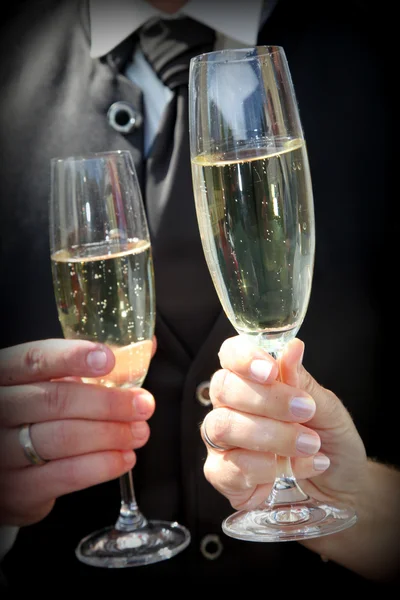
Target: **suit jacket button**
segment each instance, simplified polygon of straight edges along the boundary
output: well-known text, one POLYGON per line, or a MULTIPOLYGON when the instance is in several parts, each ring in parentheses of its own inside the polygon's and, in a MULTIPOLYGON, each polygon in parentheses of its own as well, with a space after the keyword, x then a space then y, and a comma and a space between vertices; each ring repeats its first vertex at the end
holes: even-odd
POLYGON ((209 394, 210 386, 210 381, 204 381, 197 386, 196 391, 196 398, 199 403, 204 406, 208 406, 211 405, 211 402, 209 394))
POLYGON ((141 125, 142 119, 141 115, 135 111, 131 104, 121 101, 117 101, 110 106, 107 113, 107 118, 110 125, 117 131, 124 134, 128 134, 141 125))
POLYGON ((220 557, 223 550, 223 545, 219 536, 215 534, 206 534, 202 539, 200 545, 200 550, 203 556, 209 560, 215 560, 220 557))

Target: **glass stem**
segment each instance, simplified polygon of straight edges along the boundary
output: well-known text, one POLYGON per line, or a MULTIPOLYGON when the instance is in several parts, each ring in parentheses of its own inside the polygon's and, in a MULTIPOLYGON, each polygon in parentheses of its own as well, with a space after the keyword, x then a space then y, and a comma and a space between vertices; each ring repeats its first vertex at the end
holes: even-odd
POLYGON ((302 491, 297 482, 292 470, 290 457, 276 456, 276 474, 274 483, 266 502, 270 506, 285 505, 308 500, 309 496, 302 491))
POLYGON ((119 531, 125 531, 127 532, 136 530, 147 525, 147 521, 140 511, 135 497, 132 474, 132 470, 120 477, 121 503, 120 514, 114 528, 119 531))
MULTIPOLYGON (((292 470, 290 457, 285 457, 276 455, 276 472, 274 484, 266 501, 269 506, 285 505, 308 500, 309 496, 302 491, 297 482, 292 470)), ((270 354, 280 363, 282 351, 270 352, 270 354)), ((282 377, 280 373, 279 378, 282 382, 282 377)))

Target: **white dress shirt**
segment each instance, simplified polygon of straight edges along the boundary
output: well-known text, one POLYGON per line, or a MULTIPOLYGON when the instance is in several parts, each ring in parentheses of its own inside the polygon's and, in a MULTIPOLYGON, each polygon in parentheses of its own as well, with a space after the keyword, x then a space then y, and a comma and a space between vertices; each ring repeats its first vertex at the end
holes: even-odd
POLYGON ((91 57, 97 58, 109 52, 132 33, 138 29, 148 20, 157 16, 165 19, 183 16, 190 17, 216 30, 217 36, 227 38, 236 45, 255 46, 261 19, 265 19, 266 10, 270 11, 271 6, 276 3, 270 1, 265 3, 261 0, 244 0, 240 2, 234 1, 228 5, 227 0, 190 0, 177 12, 172 15, 167 14, 157 9, 145 0, 90 0, 91 42, 91 57))
MULTIPOLYGON (((177 12, 172 15, 162 12, 144 0, 115 0, 111 2, 104 0, 90 0, 91 44, 91 57, 96 58, 105 55, 150 19, 154 17, 170 18, 189 17, 214 29, 216 33, 215 49, 250 47, 256 45, 260 25, 265 21, 275 4, 273 0, 266 2, 262 0, 243 0, 243 2, 234 2, 227 7, 227 2, 220 0, 190 0, 177 12)), ((160 81, 139 48, 134 54, 125 72, 126 76, 140 88, 143 94, 144 112, 144 150, 146 155, 149 153, 164 111, 172 96, 172 91, 160 81)))

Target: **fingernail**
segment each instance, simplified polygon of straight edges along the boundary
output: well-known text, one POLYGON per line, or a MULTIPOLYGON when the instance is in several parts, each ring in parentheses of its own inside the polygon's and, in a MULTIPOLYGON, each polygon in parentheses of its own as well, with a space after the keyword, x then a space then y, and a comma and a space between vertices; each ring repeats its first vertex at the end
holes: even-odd
POLYGON ((262 383, 267 380, 271 372, 273 365, 269 362, 265 360, 260 359, 256 359, 252 361, 250 367, 250 371, 253 378, 262 383))
POLYGON ((135 422, 131 423, 131 430, 134 436, 137 437, 141 438, 147 435, 148 430, 147 426, 145 422, 139 421, 140 422, 135 422))
POLYGON ((149 403, 152 398, 150 394, 146 394, 140 393, 134 397, 132 401, 134 414, 136 416, 144 416, 149 414, 149 403))
POLYGON ((308 418, 312 416, 315 412, 316 406, 314 401, 312 398, 304 397, 294 397, 290 402, 290 410, 293 415, 300 418, 308 418))
POLYGON ((129 464, 129 463, 133 463, 135 455, 134 454, 132 451, 123 451, 122 454, 124 461, 129 464))
POLYGON ((326 456, 322 455, 318 455, 313 458, 313 461, 314 469, 320 471, 325 471, 330 465, 330 459, 326 456))
POLYGON ((297 450, 303 453, 308 454, 315 454, 319 450, 320 446, 320 441, 318 437, 308 434, 302 433, 298 436, 296 444, 297 450))
POLYGON ((107 363, 107 355, 104 351, 100 350, 96 350, 89 353, 87 357, 87 364, 90 369, 96 370, 100 371, 104 369, 107 363))

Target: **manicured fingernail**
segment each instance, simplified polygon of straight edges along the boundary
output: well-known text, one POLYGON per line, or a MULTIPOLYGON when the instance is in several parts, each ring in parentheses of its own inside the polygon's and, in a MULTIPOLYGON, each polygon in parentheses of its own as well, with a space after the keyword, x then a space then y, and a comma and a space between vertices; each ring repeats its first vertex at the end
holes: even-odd
POLYGON ((322 455, 318 455, 313 458, 313 461, 314 469, 320 471, 325 471, 330 465, 330 459, 326 456, 322 455))
POLYGON ((300 418, 310 418, 315 412, 316 407, 315 403, 313 399, 308 397, 294 397, 290 402, 290 410, 293 415, 300 418))
POLYGON ((314 454, 319 450, 320 446, 320 441, 318 437, 309 434, 301 433, 298 437, 296 443, 297 450, 301 452, 309 455, 314 454))
POLYGON ((262 383, 264 383, 268 378, 271 372, 273 365, 269 362, 265 360, 260 359, 256 359, 252 361, 250 367, 250 371, 253 378, 262 383))
POLYGON ((87 357, 87 364, 89 368, 95 370, 100 371, 104 369, 107 363, 107 354, 103 351, 97 350, 89 353, 87 357))

